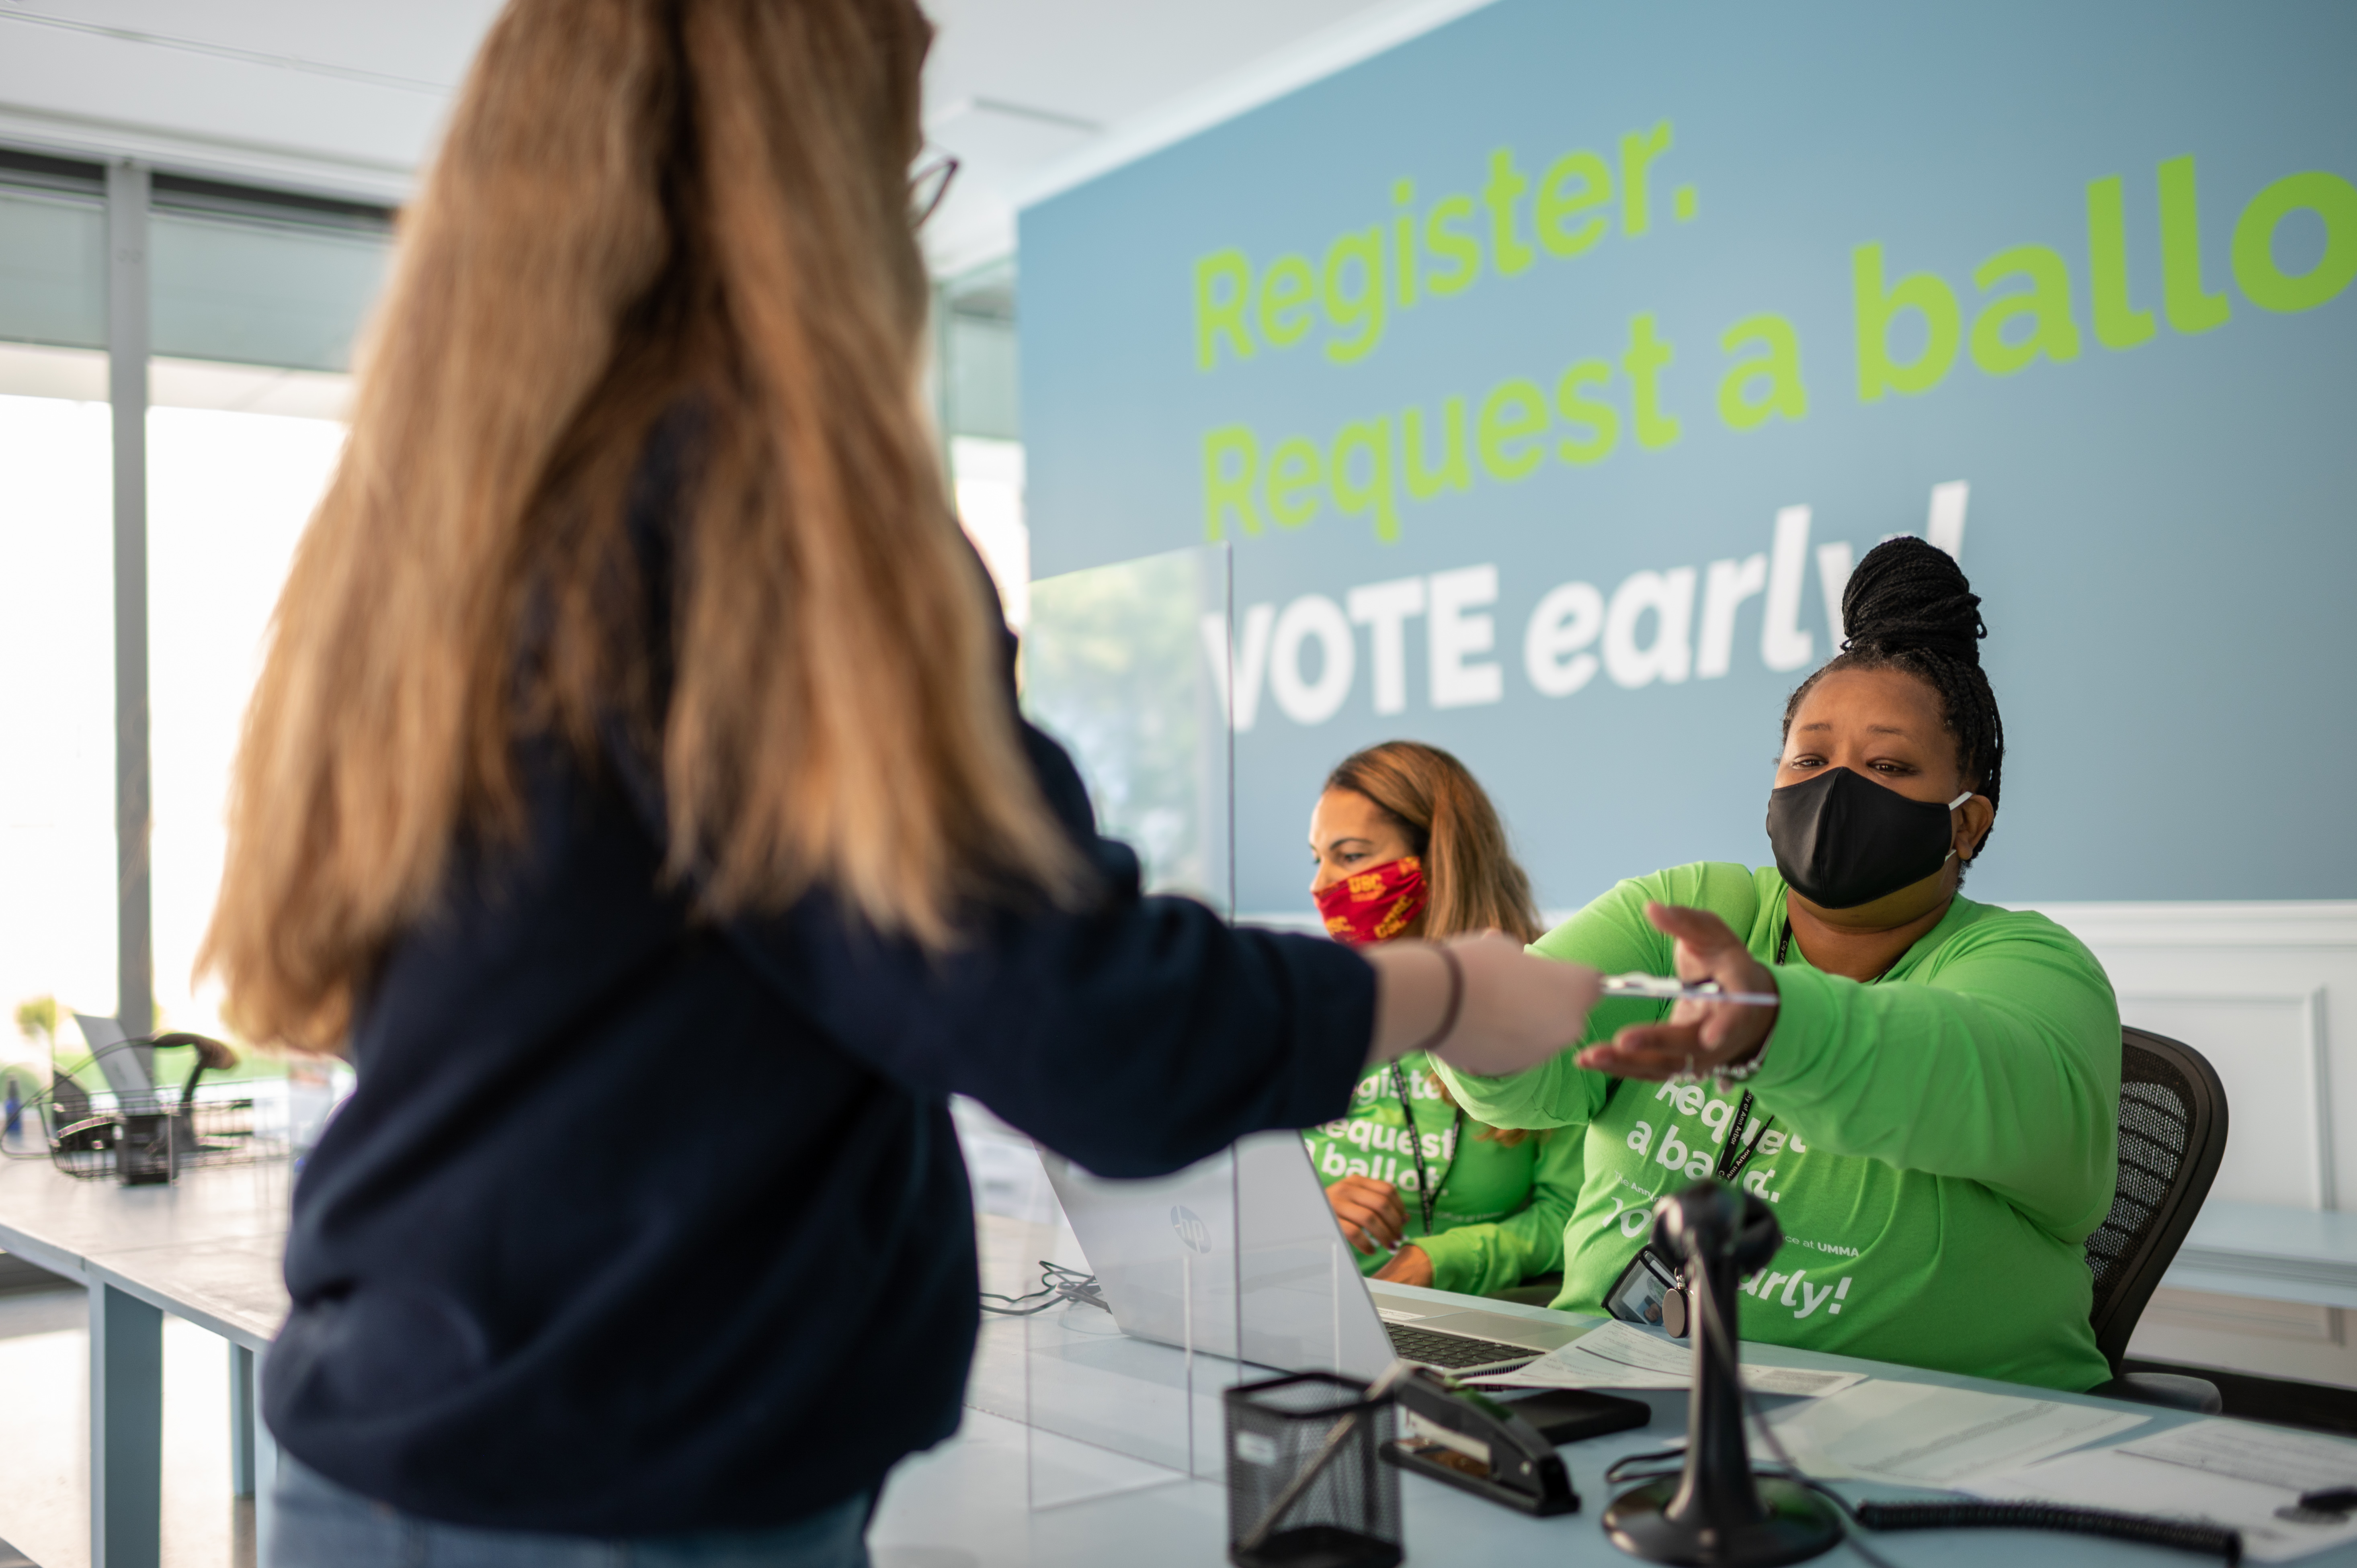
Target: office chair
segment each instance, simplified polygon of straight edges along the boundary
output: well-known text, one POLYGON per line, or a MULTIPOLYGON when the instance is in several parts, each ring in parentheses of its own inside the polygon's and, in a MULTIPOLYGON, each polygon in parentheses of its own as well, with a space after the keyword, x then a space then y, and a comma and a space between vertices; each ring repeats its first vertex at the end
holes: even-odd
POLYGON ((2142 1312, 2190 1229, 2215 1176, 2227 1141, 2228 1115, 2223 1086, 2201 1055, 2179 1041, 2132 1027, 2122 1028, 2122 1088, 2118 1117, 2118 1177, 2115 1199, 2105 1220, 2085 1243, 2086 1260, 2093 1276, 2093 1323, 2099 1346, 2115 1375, 2090 1393, 2212 1414, 2222 1410, 2220 1391, 2206 1380, 2172 1374, 2120 1372, 2130 1338, 2142 1312))

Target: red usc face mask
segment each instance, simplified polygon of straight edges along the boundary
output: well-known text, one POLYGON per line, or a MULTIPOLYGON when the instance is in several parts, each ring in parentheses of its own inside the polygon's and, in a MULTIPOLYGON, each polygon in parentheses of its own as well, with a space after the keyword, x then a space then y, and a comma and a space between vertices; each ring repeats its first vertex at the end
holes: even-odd
POLYGON ((1417 856, 1406 856, 1334 883, 1313 896, 1327 929, 1337 940, 1352 946, 1388 940, 1402 934, 1425 908, 1429 896, 1417 856))

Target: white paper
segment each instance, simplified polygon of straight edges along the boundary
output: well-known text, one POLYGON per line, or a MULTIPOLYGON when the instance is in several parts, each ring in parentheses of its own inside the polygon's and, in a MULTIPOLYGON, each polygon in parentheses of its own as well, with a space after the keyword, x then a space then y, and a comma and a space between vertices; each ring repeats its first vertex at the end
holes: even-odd
POLYGON ((1977 1481, 1966 1489, 1996 1500, 2050 1500, 2126 1512, 2196 1520, 2242 1531, 2246 1557, 2258 1561, 2283 1562, 2357 1539, 2357 1517, 2337 1520, 2297 1509, 2297 1497, 2304 1491, 2357 1484, 2357 1445, 2331 1438, 2223 1420, 2208 1420, 2183 1425, 2111 1448, 2071 1455, 1977 1481))
MULTIPOLYGON (((1683 1389, 1690 1384, 1694 1352, 1691 1348, 1657 1338, 1624 1323, 1611 1321, 1512 1372, 1481 1377, 1480 1382, 1525 1387, 1609 1389, 1683 1389)), ((1864 1380, 1863 1374, 1750 1365, 1741 1368, 1744 1384, 1758 1393, 1822 1398, 1864 1380)))
MULTIPOLYGON (((1878 1379, 1808 1404, 1773 1412, 1768 1418, 1792 1461, 1817 1478, 1862 1478, 1910 1487, 1951 1487, 1970 1479, 2025 1466, 2149 1421, 2147 1416, 2104 1408, 1878 1379)), ((1758 1462, 1775 1457, 1755 1438, 1751 1452, 1758 1462)))
POLYGON ((2119 1451, 2182 1466, 2299 1492, 2357 1485, 2357 1444, 2326 1436, 2218 1418, 2187 1423, 2123 1444, 2119 1451))

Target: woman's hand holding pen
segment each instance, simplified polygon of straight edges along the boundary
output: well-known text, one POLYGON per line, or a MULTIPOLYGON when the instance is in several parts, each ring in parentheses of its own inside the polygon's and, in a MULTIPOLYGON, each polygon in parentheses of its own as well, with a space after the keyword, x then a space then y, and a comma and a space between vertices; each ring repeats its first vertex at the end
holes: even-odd
MULTIPOLYGON (((1681 1000, 1664 1023, 1624 1026, 1609 1041, 1587 1047, 1577 1058, 1580 1067, 1625 1078, 1655 1081, 1709 1074, 1714 1069, 1740 1066, 1766 1048, 1778 1015, 1776 1007, 1681 1000)), ((1753 958, 1739 937, 1718 918, 1704 910, 1650 902, 1646 915, 1656 928, 1674 939, 1676 972, 1683 982, 1715 981, 1727 991, 1773 993, 1777 991, 1774 971, 1753 958)))

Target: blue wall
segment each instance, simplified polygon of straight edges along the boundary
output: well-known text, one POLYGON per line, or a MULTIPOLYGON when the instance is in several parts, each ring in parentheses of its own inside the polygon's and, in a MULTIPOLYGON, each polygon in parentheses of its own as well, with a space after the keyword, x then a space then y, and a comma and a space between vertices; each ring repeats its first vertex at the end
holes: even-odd
MULTIPOLYGON (((2008 723, 2008 789, 1973 891, 1995 900, 2357 897, 2357 698, 2348 631, 2357 572, 2357 9, 2344 4, 1986 5, 1969 12, 1846 4, 1605 5, 1508 0, 1030 209, 1022 220, 1024 386, 1035 574, 1045 576, 1223 535, 1235 542, 1237 627, 1258 701, 1237 746, 1239 907, 1306 909, 1308 812, 1321 773, 1354 746, 1405 734, 1456 749, 1492 787, 1549 906, 1577 905, 1619 876, 1700 857, 1764 862, 1763 811, 1784 694, 1832 650, 1818 548, 1926 530, 1934 485, 1968 485, 1961 553, 1992 631, 1984 654, 2008 723), (1885 283, 1934 274, 1959 308, 1953 362, 1926 389, 1862 396, 1857 263, 1878 243, 1885 283), (1397 622, 1405 678, 1397 712, 1377 712, 1377 628, 1349 624, 1351 678, 1331 716, 1318 716, 1320 597, 1414 578, 1428 607, 1453 584, 1458 652, 1436 690, 1425 613, 1397 622), (1713 562, 1734 583, 1790 506, 1810 509, 1797 608, 1774 647, 1762 639, 1773 587, 1738 601, 1725 673, 1697 668, 1713 562), (1765 314, 1790 324, 1802 395, 1739 429, 1720 412, 1733 325, 1765 314), (1572 582, 1628 623, 1581 646, 1574 614, 1551 666, 1615 651, 1575 693, 1545 695, 1525 666, 1532 612, 1572 582), (1275 311, 1280 347, 1243 311, 1250 359, 1216 326, 1241 265, 1255 292, 1285 253, 1334 271, 1335 306, 1275 311), (1612 199, 1557 220, 1558 240, 1599 217, 1600 237, 1570 256, 1534 243, 1537 190, 1560 156, 1586 148, 1613 179, 1612 199), (1419 408, 1435 463, 1449 397, 1466 399, 1468 485, 1414 499, 1401 476, 1404 413, 1419 408), (1349 513, 1329 480, 1288 498, 1315 515, 1288 527, 1270 514, 1266 471, 1286 437, 1326 468, 1342 440, 1349 513), (1480 275, 1447 295, 1426 223, 1447 196, 1468 197, 1480 275), (1516 378, 1541 390, 1546 429, 1474 450, 1483 400, 1516 378), (2126 294, 2098 317, 2101 188, 2117 176, 2126 294), (1389 306, 1379 341, 1341 327, 1367 272, 1351 232, 1378 242, 1389 306), (1634 234, 1621 142, 1668 123, 1667 147, 1645 166, 1649 223, 1634 234), (1588 359, 1606 371, 1573 392, 1613 407, 1617 444, 1559 411, 1558 381, 1588 359), (2162 166, 2191 178, 2198 213, 2164 271, 2162 166), (1501 147, 1528 188, 1497 194, 1512 225, 1502 274, 1485 187, 1501 147), (1255 447, 1252 510, 1207 507, 1207 443, 1231 484, 1243 475, 1255 447), (2056 308, 1981 322, 1990 302, 2032 291, 2044 267, 2056 308), (1400 305, 1399 215, 1416 233, 1422 286, 1400 305), (1672 357, 1651 372, 1631 350, 1640 316, 1672 357), (1390 460, 1395 530, 1372 500, 1375 446, 1390 460), (1290 684, 1271 686, 1279 628, 1299 633, 1290 684), (1653 382, 1654 417, 1641 434, 1634 363, 1653 382), (2028 245, 2010 276, 1974 277, 1995 256, 2028 245), (2038 330, 2045 350, 2009 369, 2006 349, 2038 330)), ((1883 354, 1901 367, 1927 349, 1924 314, 1898 310, 1883 354)))

